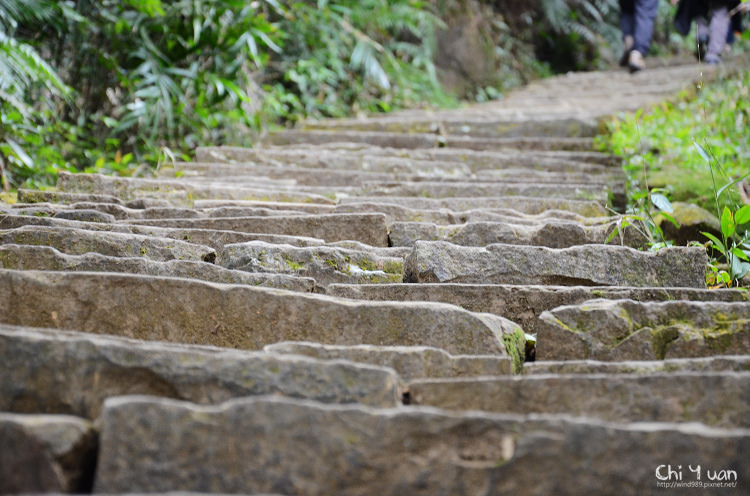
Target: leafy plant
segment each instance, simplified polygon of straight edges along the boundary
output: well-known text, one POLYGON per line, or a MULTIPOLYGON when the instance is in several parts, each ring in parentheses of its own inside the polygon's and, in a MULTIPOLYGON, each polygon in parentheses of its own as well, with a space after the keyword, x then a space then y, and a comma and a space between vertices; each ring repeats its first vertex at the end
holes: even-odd
POLYGON ((714 196, 717 214, 721 220, 721 239, 708 232, 701 233, 709 239, 707 247, 720 254, 722 259, 726 264, 726 269, 717 267, 719 260, 714 259, 712 265, 712 280, 710 285, 714 287, 731 286, 738 285, 740 280, 750 271, 750 231, 740 227, 750 223, 750 205, 746 205, 732 209, 725 205, 720 211, 719 198, 747 176, 736 179, 731 179, 719 188, 715 179, 720 174, 726 177, 726 173, 721 167, 717 160, 713 159, 703 146, 695 142, 694 146, 710 167, 715 194, 714 196))

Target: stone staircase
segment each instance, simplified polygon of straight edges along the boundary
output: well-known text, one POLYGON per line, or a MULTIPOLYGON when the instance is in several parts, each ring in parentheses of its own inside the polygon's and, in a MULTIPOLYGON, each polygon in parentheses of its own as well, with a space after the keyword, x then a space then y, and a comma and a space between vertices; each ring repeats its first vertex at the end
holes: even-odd
POLYGON ((18 203, 0 207, 0 413, 0 493, 190 493, 309 495, 665 494, 672 488, 700 487, 699 494, 746 494, 750 489, 750 306, 747 291, 705 289, 706 254, 702 248, 675 247, 649 253, 639 232, 627 228, 606 245, 625 200, 623 175, 616 159, 595 151, 592 139, 607 116, 659 103, 713 75, 696 66, 671 66, 629 75, 619 72, 572 74, 537 82, 497 102, 448 111, 411 111, 376 118, 314 122, 267 136, 265 146, 250 149, 215 147, 198 149, 196 161, 163 168, 155 180, 61 173, 56 191, 19 191, 18 203))

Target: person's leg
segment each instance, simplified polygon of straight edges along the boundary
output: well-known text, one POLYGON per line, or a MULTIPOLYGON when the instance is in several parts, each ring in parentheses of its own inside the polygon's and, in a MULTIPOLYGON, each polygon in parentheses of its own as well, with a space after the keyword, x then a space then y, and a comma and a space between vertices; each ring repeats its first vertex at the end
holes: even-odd
POLYGON ((620 10, 620 26, 624 40, 628 36, 632 38, 635 33, 635 0, 619 0, 620 10))
POLYGON ((646 55, 650 46, 651 40, 653 33, 655 19, 658 12, 659 0, 635 0, 635 20, 634 43, 633 49, 639 51, 642 55, 646 55))
POLYGON ((709 40, 705 60, 708 64, 715 64, 721 62, 721 55, 727 38, 727 34, 730 24, 730 20, 727 7, 722 5, 717 7, 712 10, 709 28, 709 40))
POLYGON ((697 59, 701 62, 705 60, 709 37, 709 27, 707 19, 702 16, 696 18, 696 43, 697 47, 695 55, 697 59))
POLYGON ((628 66, 629 56, 634 44, 635 24, 635 0, 620 0, 620 26, 623 38, 623 52, 619 62, 620 66, 624 67, 628 66))

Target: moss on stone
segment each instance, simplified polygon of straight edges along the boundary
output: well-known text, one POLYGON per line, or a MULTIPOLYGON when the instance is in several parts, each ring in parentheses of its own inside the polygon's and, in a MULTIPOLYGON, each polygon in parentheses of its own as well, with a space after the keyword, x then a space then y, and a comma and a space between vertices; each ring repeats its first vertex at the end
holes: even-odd
POLYGON ((672 325, 667 327, 652 330, 652 338, 651 343, 653 352, 657 359, 662 360, 665 358, 669 345, 680 337, 680 325, 672 325))
POLYGON ((378 270, 378 268, 376 264, 371 260, 367 259, 363 259, 357 262, 357 266, 361 269, 365 271, 374 271, 378 270))
POLYGON ((289 268, 293 271, 297 272, 303 270, 305 268, 303 263, 294 261, 290 258, 283 256, 283 259, 288 268, 289 268))
POLYGON ((525 332, 519 327, 514 330, 513 332, 504 334, 502 338, 505 345, 506 351, 511 359, 513 374, 521 374, 525 358, 526 338, 525 332))

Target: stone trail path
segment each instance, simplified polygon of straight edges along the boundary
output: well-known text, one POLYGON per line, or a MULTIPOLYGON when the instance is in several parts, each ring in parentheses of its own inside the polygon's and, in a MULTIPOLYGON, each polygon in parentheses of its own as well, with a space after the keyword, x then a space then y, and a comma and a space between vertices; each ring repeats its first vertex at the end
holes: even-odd
POLYGON ((0 206, 0 435, 0 493, 45 492, 150 493, 180 492, 305 495, 664 494, 663 483, 728 482, 736 486, 704 488, 710 494, 746 494, 750 487, 750 308, 746 291, 705 289, 706 253, 700 248, 676 247, 648 253, 643 235, 630 228, 603 244, 619 224, 626 195, 619 161, 594 149, 593 138, 609 115, 654 105, 713 75, 697 65, 654 68, 632 76, 619 72, 571 74, 535 83, 500 101, 451 111, 411 111, 375 118, 303 123, 298 129, 271 133, 258 148, 211 147, 198 149, 196 161, 163 168, 153 180, 62 174, 55 191, 20 191, 18 204, 0 206))

